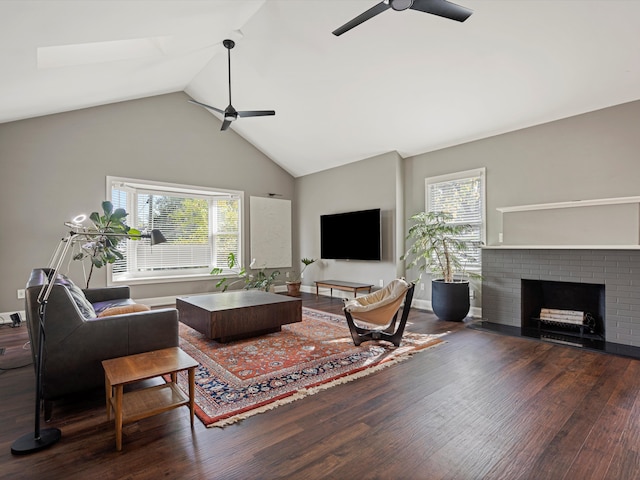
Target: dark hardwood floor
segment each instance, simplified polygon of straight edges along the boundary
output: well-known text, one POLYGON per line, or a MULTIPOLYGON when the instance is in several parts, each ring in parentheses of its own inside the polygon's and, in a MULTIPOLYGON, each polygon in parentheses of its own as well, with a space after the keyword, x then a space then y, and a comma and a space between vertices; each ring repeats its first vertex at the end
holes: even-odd
MULTIPOLYGON (((364 378, 319 393, 227 427, 206 429, 198 420, 191 430, 186 407, 124 426, 123 450, 116 453, 114 427, 107 423, 101 394, 55 405, 51 425, 62 429, 62 440, 46 450, 26 456, 13 456, 9 449, 16 438, 33 431, 34 374, 32 366, 0 372, 0 478, 24 479, 265 479, 280 478, 303 479, 629 479, 640 478, 640 360, 469 329, 460 324, 439 321, 429 313, 413 309, 409 329, 422 332, 447 332, 447 343, 417 354, 408 360, 364 378)), ((27 338, 26 328, 1 327, 0 346, 7 348, 0 358, 0 369, 28 360, 28 351, 21 349, 27 338)), ((303 305, 340 314, 342 301, 303 293, 303 305)))

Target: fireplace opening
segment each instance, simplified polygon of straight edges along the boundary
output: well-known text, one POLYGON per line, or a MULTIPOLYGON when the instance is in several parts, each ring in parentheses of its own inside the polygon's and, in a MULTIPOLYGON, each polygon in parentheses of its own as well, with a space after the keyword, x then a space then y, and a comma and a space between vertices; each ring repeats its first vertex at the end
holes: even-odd
POLYGON ((523 333, 547 340, 580 345, 596 342, 605 341, 605 286, 601 284, 595 284, 521 279, 521 325, 523 333))

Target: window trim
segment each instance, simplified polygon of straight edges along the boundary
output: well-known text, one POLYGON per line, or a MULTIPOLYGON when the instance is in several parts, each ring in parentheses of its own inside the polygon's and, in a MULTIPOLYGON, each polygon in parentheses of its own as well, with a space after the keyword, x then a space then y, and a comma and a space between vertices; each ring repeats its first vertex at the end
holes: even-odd
MULTIPOLYGON (((467 179, 479 177, 481 182, 480 194, 481 208, 480 210, 482 218, 480 232, 480 240, 484 246, 486 243, 487 220, 486 199, 486 167, 479 168, 439 175, 425 178, 425 211, 430 212, 430 203, 429 186, 434 184, 448 182, 456 180, 467 179)), ((466 269, 473 272, 480 271, 482 261, 480 257, 477 266, 470 266, 466 269)))
MULTIPOLYGON (((121 188, 129 185, 139 191, 184 194, 188 194, 195 197, 200 195, 209 198, 215 194, 219 196, 227 195, 237 197, 239 202, 238 211, 239 218, 238 222, 239 234, 238 232, 239 252, 238 265, 242 265, 245 251, 244 245, 245 225, 244 219, 245 191, 174 183, 152 180, 137 179, 126 177, 106 176, 105 189, 107 198, 111 200, 112 186, 119 184, 121 188)), ((156 284, 176 282, 200 281, 210 279, 214 282, 216 278, 237 274, 237 271, 226 268, 221 275, 213 275, 201 272, 189 274, 179 274, 161 273, 156 275, 138 278, 134 277, 114 281, 112 264, 107 264, 107 286, 156 284)), ((137 228, 132 223, 130 227, 137 228)))

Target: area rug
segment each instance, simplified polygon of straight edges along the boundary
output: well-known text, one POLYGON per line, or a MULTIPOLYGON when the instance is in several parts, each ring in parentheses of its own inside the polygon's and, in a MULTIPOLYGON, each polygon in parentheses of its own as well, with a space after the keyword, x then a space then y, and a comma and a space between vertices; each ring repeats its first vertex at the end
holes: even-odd
MULTIPOLYGON (((180 347, 199 362, 195 378, 196 385, 195 400, 197 417, 208 427, 223 427, 248 417, 332 387, 370 374, 408 358, 412 354, 443 342, 441 335, 405 333, 399 348, 386 341, 370 341, 354 347, 344 317, 303 307, 303 322, 283 326, 281 332, 223 344, 210 339, 180 322, 180 347)), ((178 378, 179 387, 188 392, 187 377, 183 371, 178 378)))

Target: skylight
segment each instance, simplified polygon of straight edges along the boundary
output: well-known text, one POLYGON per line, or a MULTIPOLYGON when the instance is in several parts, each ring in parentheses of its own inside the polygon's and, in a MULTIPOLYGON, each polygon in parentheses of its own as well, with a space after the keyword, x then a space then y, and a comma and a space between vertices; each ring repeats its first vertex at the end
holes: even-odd
POLYGON ((86 43, 43 47, 37 48, 37 64, 40 69, 87 65, 144 58, 149 59, 157 58, 165 55, 163 47, 171 36, 159 36, 133 39, 86 43))

